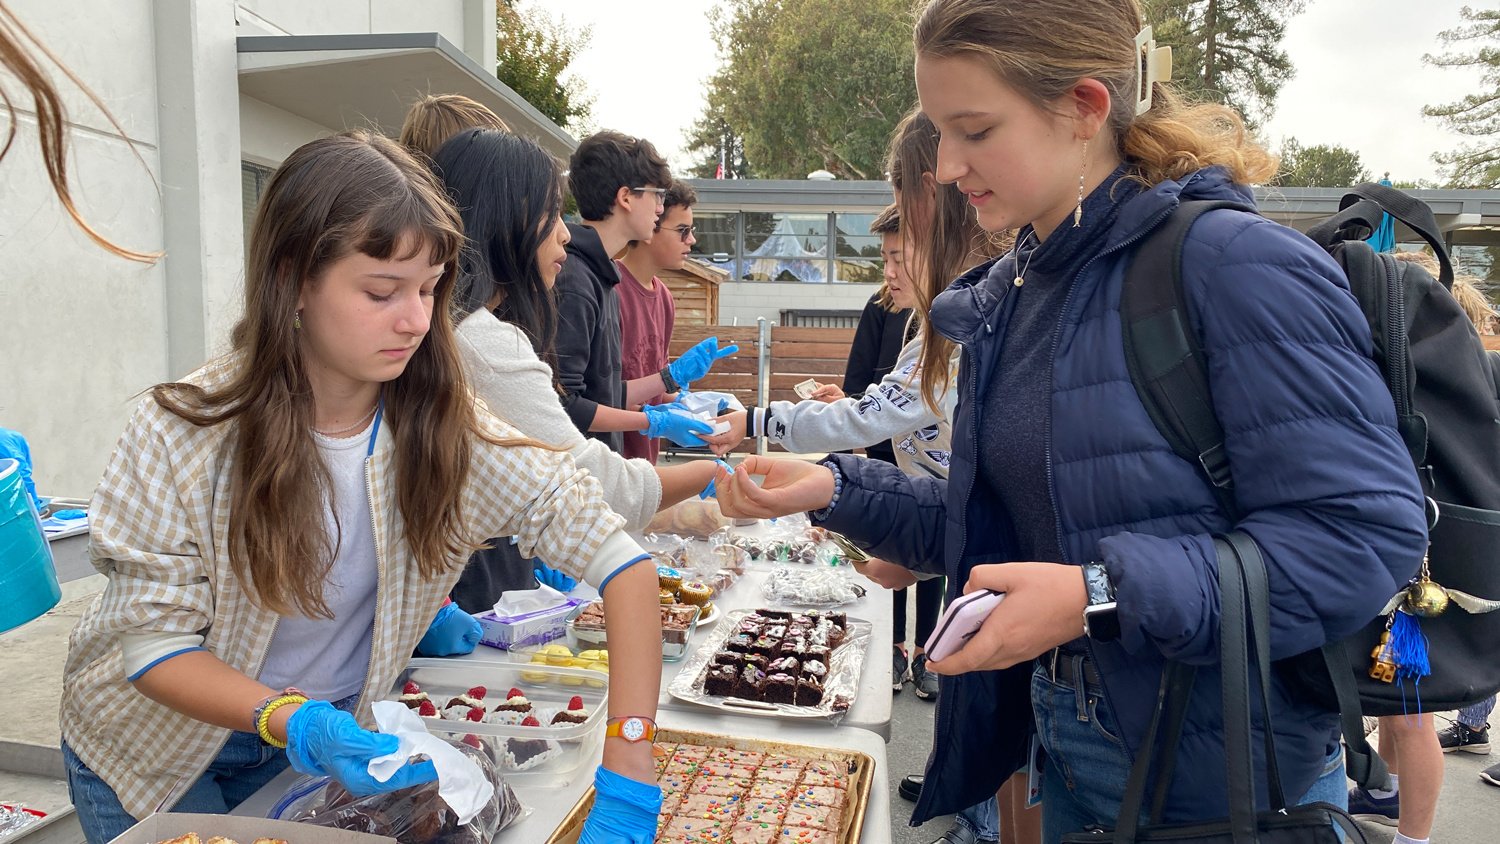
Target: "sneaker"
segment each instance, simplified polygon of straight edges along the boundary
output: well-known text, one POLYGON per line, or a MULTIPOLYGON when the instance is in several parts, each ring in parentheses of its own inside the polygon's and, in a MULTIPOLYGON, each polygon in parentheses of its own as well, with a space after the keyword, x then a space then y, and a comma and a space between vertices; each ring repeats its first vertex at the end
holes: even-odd
POLYGON ((1393 828, 1399 824, 1399 794, 1394 794, 1385 798, 1377 798, 1361 787, 1350 788, 1348 796, 1349 814, 1359 820, 1369 821, 1393 828))
POLYGON ((1491 751, 1488 733, 1488 725, 1478 730, 1472 729, 1458 720, 1437 733, 1443 753, 1459 751, 1481 755, 1488 755, 1491 751))
POLYGON ((1497 764, 1481 771, 1479 775, 1481 780, 1490 785, 1500 787, 1500 764, 1497 764))
POLYGON ((908 677, 908 657, 900 646, 893 646, 893 660, 892 683, 893 693, 899 693, 908 677))
POLYGON ((927 669, 927 658, 925 653, 916 656, 912 663, 911 676, 916 695, 919 699, 932 701, 937 699, 939 692, 939 685, 938 676, 927 669))

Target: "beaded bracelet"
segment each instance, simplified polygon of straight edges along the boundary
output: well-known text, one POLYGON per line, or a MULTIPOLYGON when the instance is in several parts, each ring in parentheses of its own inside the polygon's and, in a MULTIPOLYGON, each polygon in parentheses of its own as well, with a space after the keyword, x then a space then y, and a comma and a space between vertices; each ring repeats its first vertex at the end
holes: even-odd
POLYGON ((287 742, 277 738, 269 732, 269 722, 271 717, 276 710, 286 705, 307 703, 309 699, 305 695, 285 693, 266 702, 260 707, 255 716, 255 724, 257 732, 262 741, 273 747, 283 749, 287 747, 287 742))

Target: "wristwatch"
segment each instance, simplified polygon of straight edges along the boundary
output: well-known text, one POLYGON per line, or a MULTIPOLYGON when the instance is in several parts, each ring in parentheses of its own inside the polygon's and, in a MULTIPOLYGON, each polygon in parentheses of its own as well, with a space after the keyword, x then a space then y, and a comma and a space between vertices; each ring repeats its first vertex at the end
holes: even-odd
POLYGON ((1095 642, 1109 642, 1117 640, 1121 634, 1113 584, 1104 565, 1095 561, 1082 566, 1088 597, 1088 604, 1084 611, 1084 633, 1095 642))
POLYGON ((653 719, 642 716, 610 718, 607 722, 605 737, 618 737, 630 742, 653 741, 657 732, 657 726, 653 719))

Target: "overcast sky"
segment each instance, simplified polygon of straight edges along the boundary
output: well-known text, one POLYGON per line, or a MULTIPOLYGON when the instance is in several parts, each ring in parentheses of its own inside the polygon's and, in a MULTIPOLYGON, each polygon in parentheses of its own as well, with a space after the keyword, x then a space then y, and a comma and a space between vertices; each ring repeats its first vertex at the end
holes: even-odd
MULTIPOLYGON (((1478 89, 1478 72, 1424 67, 1422 53, 1440 51, 1437 32, 1455 26, 1464 0, 1310 0, 1307 9, 1290 23, 1284 44, 1297 68, 1296 78, 1283 89, 1266 134, 1273 146, 1293 135, 1305 145, 1334 142, 1355 149, 1376 178, 1388 170, 1397 181, 1436 177, 1431 152, 1453 148, 1461 139, 1420 115, 1422 105, 1451 101, 1478 89)), ((596 125, 650 138, 677 168, 689 163, 682 150, 684 136, 703 108, 703 91, 718 62, 705 13, 716 0, 528 0, 575 27, 591 25, 595 33, 590 48, 575 61, 574 69, 596 98, 593 115, 596 125), (659 47, 660 61, 640 61, 655 45, 659 47)))

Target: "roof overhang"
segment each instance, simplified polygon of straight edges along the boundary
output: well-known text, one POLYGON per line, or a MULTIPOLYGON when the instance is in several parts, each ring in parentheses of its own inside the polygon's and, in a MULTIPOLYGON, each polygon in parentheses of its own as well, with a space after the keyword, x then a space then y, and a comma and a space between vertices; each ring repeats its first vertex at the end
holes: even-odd
POLYGON ((394 138, 410 105, 419 97, 431 93, 453 93, 465 95, 491 108, 516 134, 532 138, 547 150, 565 160, 576 146, 576 140, 438 33, 414 33, 238 37, 237 42, 240 92, 333 130, 373 125, 394 138))

